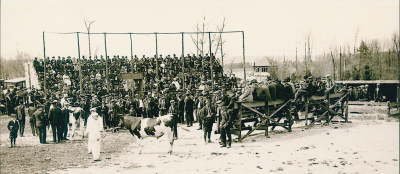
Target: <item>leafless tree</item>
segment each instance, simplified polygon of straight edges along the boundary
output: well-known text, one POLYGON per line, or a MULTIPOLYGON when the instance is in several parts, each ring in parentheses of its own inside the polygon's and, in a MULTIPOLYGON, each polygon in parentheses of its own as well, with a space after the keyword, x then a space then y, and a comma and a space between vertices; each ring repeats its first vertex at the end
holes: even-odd
POLYGON ((89 59, 91 56, 91 52, 90 37, 90 29, 91 25, 97 20, 92 21, 88 20, 89 19, 84 18, 85 27, 86 27, 88 35, 89 50, 89 59))

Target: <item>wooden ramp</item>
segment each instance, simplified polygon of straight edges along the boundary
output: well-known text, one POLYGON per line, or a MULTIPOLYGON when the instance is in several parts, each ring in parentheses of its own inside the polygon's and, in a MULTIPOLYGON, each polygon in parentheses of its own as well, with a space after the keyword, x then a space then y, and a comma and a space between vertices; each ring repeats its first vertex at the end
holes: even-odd
POLYGON ((354 120, 363 119, 370 119, 375 120, 388 118, 389 115, 393 115, 394 114, 399 113, 398 107, 397 103, 383 102, 378 102, 358 101, 349 101, 349 118, 354 120))

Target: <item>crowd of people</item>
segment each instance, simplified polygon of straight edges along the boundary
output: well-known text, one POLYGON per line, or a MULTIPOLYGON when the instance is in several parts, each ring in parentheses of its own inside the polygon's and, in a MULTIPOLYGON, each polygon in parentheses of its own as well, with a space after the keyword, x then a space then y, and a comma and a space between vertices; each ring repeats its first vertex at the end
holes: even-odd
MULTIPOLYGON (((220 129, 221 137, 221 147, 230 147, 232 142, 230 128, 237 126, 235 120, 239 110, 234 107, 236 101, 271 101, 297 99, 302 95, 323 95, 327 92, 335 92, 339 90, 329 77, 323 78, 304 77, 303 83, 294 83, 287 77, 283 81, 276 79, 269 79, 262 81, 239 82, 235 77, 229 77, 223 73, 222 66, 214 56, 202 56, 188 55, 184 57, 168 56, 163 58, 161 54, 158 58, 144 56, 140 59, 135 56, 131 58, 115 56, 111 59, 100 57, 79 59, 54 57, 43 60, 35 59, 33 63, 40 83, 40 89, 25 89, 15 88, 7 91, 5 95, 1 92, 0 99, 5 105, 5 113, 16 116, 8 125, 10 131, 11 147, 15 146, 16 132, 20 131, 20 136, 24 135, 25 119, 25 107, 29 116, 33 135, 38 135, 41 143, 46 143, 46 127, 51 127, 53 132, 53 142, 57 143, 67 140, 68 130, 71 115, 76 117, 76 110, 71 108, 81 108, 80 117, 84 118, 84 125, 90 127, 94 121, 99 130, 104 129, 114 130, 119 127, 121 116, 128 115, 133 117, 152 118, 172 113, 176 124, 192 127, 194 122, 200 123, 198 129, 204 131, 204 141, 210 144, 213 124, 217 123, 220 129), (123 79, 122 74, 143 73, 143 79, 139 82, 127 87, 127 79, 123 79), (71 83, 65 82, 67 78, 71 83), (99 117, 101 122, 97 121, 99 117)), ((368 96, 363 90, 349 88, 356 99, 368 96)), ((281 111, 285 115, 292 110, 288 108, 281 111)), ((178 133, 175 125, 174 136, 178 140, 178 133)), ((88 151, 92 151, 93 147, 98 145, 91 145, 88 151)))

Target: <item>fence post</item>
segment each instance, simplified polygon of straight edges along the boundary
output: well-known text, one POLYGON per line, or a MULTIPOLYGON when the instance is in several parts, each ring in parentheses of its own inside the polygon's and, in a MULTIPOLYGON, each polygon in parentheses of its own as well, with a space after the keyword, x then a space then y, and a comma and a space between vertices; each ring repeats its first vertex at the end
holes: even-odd
MULTIPOLYGON (((269 105, 268 100, 266 100, 265 105, 265 109, 266 113, 265 113, 268 117, 269 115, 269 105)), ((265 135, 268 139, 268 126, 269 120, 267 120, 266 123, 265 135)), ((267 119, 266 117, 265 119, 267 119)))
POLYGON ((242 103, 238 103, 239 105, 239 111, 238 115, 239 129, 238 138, 239 142, 242 142, 241 136, 242 126, 241 127, 242 123, 242 103))
POLYGON ((329 108, 330 104, 330 94, 328 89, 326 92, 325 90, 326 94, 326 99, 327 101, 326 106, 328 110, 326 111, 328 112, 326 116, 326 122, 329 126, 329 120, 330 122, 329 118, 330 114, 329 108))
POLYGON ((388 108, 388 119, 390 116, 390 108, 391 110, 390 105, 390 101, 387 102, 388 108))
POLYGON ((303 96, 305 97, 305 121, 306 121, 305 125, 308 125, 308 96, 307 95, 303 96))
POLYGON ((349 95, 350 97, 349 92, 346 98, 346 109, 345 118, 345 122, 348 123, 348 112, 349 108, 348 110, 349 104, 348 105, 349 99, 349 95))

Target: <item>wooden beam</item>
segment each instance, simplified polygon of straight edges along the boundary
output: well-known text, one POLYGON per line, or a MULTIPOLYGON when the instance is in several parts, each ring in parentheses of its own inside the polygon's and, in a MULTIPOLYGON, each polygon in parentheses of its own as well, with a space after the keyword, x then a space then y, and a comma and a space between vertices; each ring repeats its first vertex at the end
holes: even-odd
POLYGON ((246 104, 242 104, 242 106, 247 108, 260 115, 264 117, 265 119, 265 120, 261 122, 258 126, 255 127, 251 130, 244 136, 241 138, 238 139, 241 141, 248 136, 255 130, 260 127, 260 126, 265 124, 267 120, 268 121, 269 120, 273 122, 277 125, 279 125, 286 129, 289 129, 283 126, 285 125, 283 125, 273 119, 271 119, 271 117, 281 110, 283 108, 290 102, 293 100, 289 100, 273 113, 269 116, 266 115, 252 108, 247 106, 246 104))

